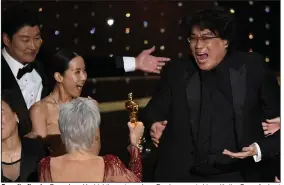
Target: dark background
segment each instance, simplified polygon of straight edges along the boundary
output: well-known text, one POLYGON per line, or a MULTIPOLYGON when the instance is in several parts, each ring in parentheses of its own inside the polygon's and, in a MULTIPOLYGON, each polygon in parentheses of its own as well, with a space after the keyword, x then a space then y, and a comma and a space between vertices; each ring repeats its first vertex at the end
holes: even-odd
MULTIPOLYGON (((186 30, 183 26, 183 18, 191 12, 198 8, 213 6, 222 6, 234 9, 238 26, 237 39, 238 49, 242 51, 249 52, 250 49, 261 54, 265 57, 269 58, 269 66, 278 76, 280 73, 280 1, 253 1, 253 5, 248 1, 152 1, 148 0, 126 1, 70 1, 65 0, 49 1, 14 1, 2 0, 2 13, 11 6, 18 4, 33 9, 38 10, 38 14, 42 21, 42 37, 44 42, 38 57, 44 64, 48 66, 48 58, 60 48, 67 47, 72 49, 81 55, 86 59, 91 60, 93 56, 111 56, 115 55, 124 56, 137 56, 143 49, 147 49, 155 45, 156 49, 153 55, 173 58, 182 57, 188 54, 188 47, 186 30), (114 23, 111 27, 106 23, 109 18, 114 19, 114 23), (249 33, 253 33, 254 39, 249 39, 249 33), (127 35, 125 32, 126 28, 130 28, 130 32, 127 35), (144 21, 147 21, 148 27, 144 27, 144 21), (250 17, 254 18, 253 22, 248 21, 250 17), (130 13, 130 17, 126 17, 126 13, 130 13), (264 11, 269 6, 269 12, 264 11), (269 45, 264 44, 268 39, 269 45), (112 42, 109 42, 109 38, 112 38, 112 42), (149 43, 143 43, 146 39, 149 43), (161 50, 161 46, 164 46, 164 50, 161 50), (93 30, 93 35, 89 32, 93 30), (58 31, 58 36, 54 33, 58 31), (160 31, 164 28, 164 32, 160 31)), ((113 80, 106 78, 89 79, 89 82, 85 86, 83 94, 91 96, 99 101, 99 103, 121 100, 126 100, 128 92, 134 92, 134 98, 150 97, 157 83, 158 75, 152 75, 141 72, 134 72, 113 80), (132 79, 136 76, 141 77, 140 79, 132 79), (146 78, 150 76, 154 76, 154 78, 146 78)), ((101 129, 102 145, 101 154, 111 153, 117 155, 127 164, 128 156, 126 149, 128 142, 128 131, 126 123, 128 120, 128 115, 126 111, 115 111, 111 112, 102 112, 102 125, 101 129)), ((154 164, 155 152, 144 158, 144 181, 151 181, 152 168, 154 164)))

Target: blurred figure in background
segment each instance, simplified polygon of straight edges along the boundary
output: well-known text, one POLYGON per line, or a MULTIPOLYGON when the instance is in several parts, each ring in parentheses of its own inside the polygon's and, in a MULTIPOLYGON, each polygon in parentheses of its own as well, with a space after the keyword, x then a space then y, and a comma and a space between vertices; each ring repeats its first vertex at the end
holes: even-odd
POLYGON ((2 93, 2 105, 1 114, 2 118, 1 123, 1 143, 2 147, 1 149, 2 153, 1 176, 2 182, 38 182, 38 177, 37 173, 38 169, 37 169, 39 161, 47 155, 44 145, 43 141, 41 139, 19 138, 18 125, 21 120, 19 120, 18 113, 17 102, 14 98, 14 93, 7 90, 3 90, 2 93))

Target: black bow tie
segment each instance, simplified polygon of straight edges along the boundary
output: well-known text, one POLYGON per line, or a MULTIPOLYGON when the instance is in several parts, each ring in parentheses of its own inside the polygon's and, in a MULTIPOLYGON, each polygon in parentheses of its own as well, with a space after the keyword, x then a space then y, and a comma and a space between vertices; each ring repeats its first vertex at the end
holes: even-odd
POLYGON ((22 78, 22 76, 26 74, 27 73, 33 72, 32 71, 34 68, 33 64, 31 63, 29 64, 24 67, 20 69, 19 70, 17 74, 17 78, 18 80, 22 78))

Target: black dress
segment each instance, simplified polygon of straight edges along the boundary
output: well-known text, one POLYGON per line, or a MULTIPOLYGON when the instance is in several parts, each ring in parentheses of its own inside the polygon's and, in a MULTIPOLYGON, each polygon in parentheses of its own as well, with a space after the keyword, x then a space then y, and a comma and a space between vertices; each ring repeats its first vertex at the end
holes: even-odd
POLYGON ((43 141, 39 139, 37 139, 23 138, 21 142, 22 142, 22 146, 21 157, 20 159, 11 163, 8 163, 2 162, 1 169, 2 182, 38 182, 38 164, 42 158, 46 157, 47 155, 47 151, 43 141), (16 173, 13 175, 17 178, 11 179, 5 177, 5 174, 10 174, 12 173, 16 173), (17 171, 19 172, 15 172, 15 170, 17 171))

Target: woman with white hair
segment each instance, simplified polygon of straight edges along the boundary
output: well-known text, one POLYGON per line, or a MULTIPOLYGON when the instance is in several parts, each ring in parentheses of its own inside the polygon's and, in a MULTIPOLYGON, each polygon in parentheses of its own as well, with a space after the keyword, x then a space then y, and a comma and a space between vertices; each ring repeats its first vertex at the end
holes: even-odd
POLYGON ((136 125, 128 123, 128 125, 130 132, 129 139, 131 144, 127 147, 131 157, 129 165, 129 169, 127 169, 118 157, 111 155, 100 156, 96 155, 100 148, 100 134, 99 130, 100 122, 100 115, 98 107, 92 100, 84 98, 77 98, 66 104, 61 105, 59 113, 59 127, 62 141, 66 148, 67 154, 57 157, 47 157, 42 160, 39 165, 39 174, 41 182, 137 182, 141 181, 142 173, 142 165, 138 147, 139 140, 142 136, 144 128, 143 123, 139 121, 136 125))

